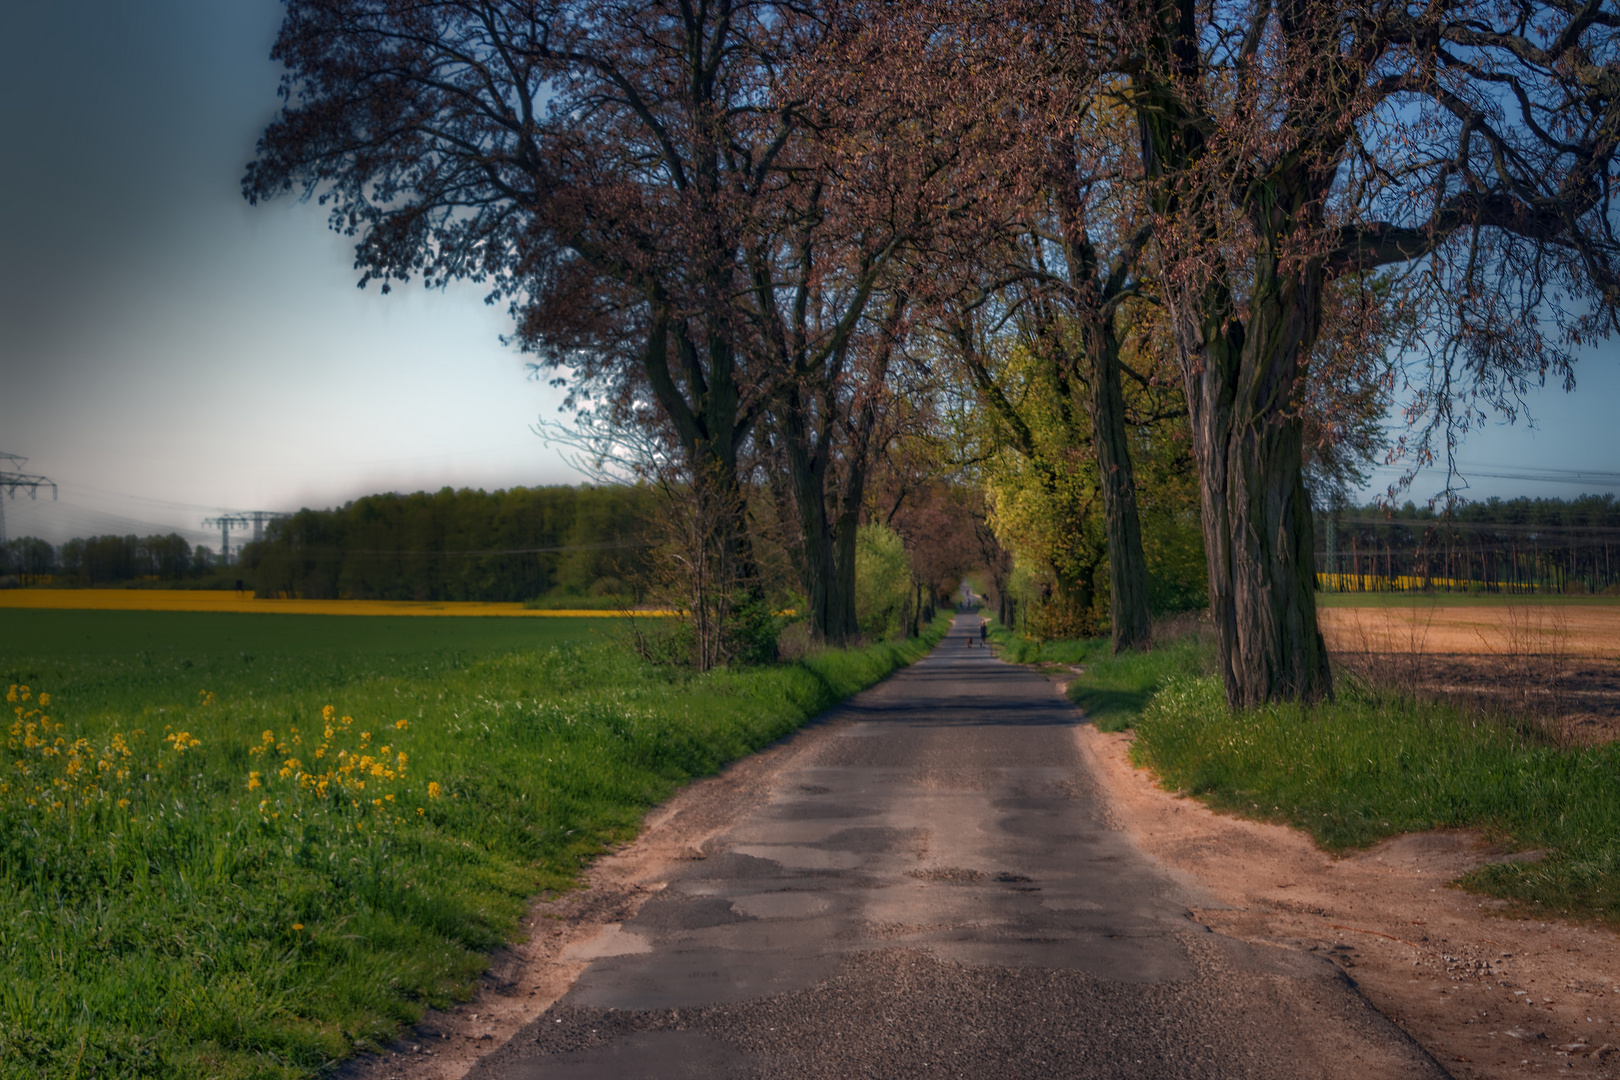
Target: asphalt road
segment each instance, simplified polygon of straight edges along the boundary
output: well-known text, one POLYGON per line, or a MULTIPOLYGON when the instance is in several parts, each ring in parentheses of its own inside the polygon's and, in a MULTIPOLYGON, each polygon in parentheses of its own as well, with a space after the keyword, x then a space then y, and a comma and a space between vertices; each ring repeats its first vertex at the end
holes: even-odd
POLYGON ((1078 715, 1043 677, 1000 661, 966 638, 978 619, 961 617, 952 636, 927 658, 843 706, 781 773, 770 798, 709 844, 704 860, 683 863, 634 919, 611 929, 590 946, 595 959, 565 997, 472 1071, 475 1080, 640 1080, 653 1078, 1444 1077, 1445 1071, 1364 1001, 1337 967, 1302 950, 1246 944, 1211 933, 1188 916, 1189 888, 1164 875, 1114 827, 1075 744, 1078 715))

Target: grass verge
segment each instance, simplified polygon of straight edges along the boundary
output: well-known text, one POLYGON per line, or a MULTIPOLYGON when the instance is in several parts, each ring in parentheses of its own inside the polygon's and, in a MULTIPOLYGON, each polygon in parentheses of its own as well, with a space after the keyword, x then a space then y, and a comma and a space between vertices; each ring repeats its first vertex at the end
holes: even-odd
POLYGON ((1533 913, 1620 924, 1620 744, 1580 748, 1552 746, 1531 724, 1367 686, 1342 685, 1336 702, 1310 707, 1276 706, 1231 713, 1220 678, 1208 674, 1212 648, 1186 639, 1146 654, 1109 657, 1106 642, 1020 643, 998 630, 1009 660, 1083 666, 1069 692, 1102 730, 1135 729, 1131 760, 1157 774, 1163 786, 1195 796, 1215 808, 1303 829, 1328 851, 1358 848, 1401 833, 1465 826, 1509 847, 1543 851, 1540 859, 1487 865, 1465 877, 1460 884, 1533 913))
POLYGON ((466 996, 490 949, 514 933, 530 895, 571 886, 583 864, 635 831, 644 812, 682 784, 762 746, 926 652, 946 627, 944 619, 923 640, 813 655, 791 665, 699 675, 644 665, 615 643, 560 639, 561 620, 337 620, 112 613, 14 612, 0 628, 6 670, 33 682, 14 690, 0 808, 0 1077, 306 1077, 390 1035, 426 1008, 466 996), (327 644, 325 653, 297 635, 301 627, 327 644), (535 627, 542 639, 524 644, 519 627, 535 627))
POLYGON ((1231 713, 1219 678, 1171 676, 1139 715, 1131 758, 1156 772, 1165 786, 1191 793, 1215 807, 1303 828, 1329 851, 1364 846, 1395 834, 1467 826, 1511 847, 1545 851, 1540 860, 1487 865, 1462 879, 1465 886, 1541 913, 1620 924, 1620 800, 1613 795, 1620 780, 1620 745, 1569 749, 1548 745, 1522 726, 1436 702, 1427 702, 1384 691, 1345 687, 1334 703, 1312 707, 1274 706, 1231 713))
POLYGON ((1177 638, 1150 652, 1129 652, 1114 656, 1108 638, 1038 642, 1026 639, 993 622, 990 636, 1000 655, 1013 662, 1069 671, 1074 675, 1067 688, 1067 696, 1099 730, 1113 732, 1128 729, 1161 686, 1172 676, 1196 674, 1208 670, 1211 654, 1192 637, 1177 638))

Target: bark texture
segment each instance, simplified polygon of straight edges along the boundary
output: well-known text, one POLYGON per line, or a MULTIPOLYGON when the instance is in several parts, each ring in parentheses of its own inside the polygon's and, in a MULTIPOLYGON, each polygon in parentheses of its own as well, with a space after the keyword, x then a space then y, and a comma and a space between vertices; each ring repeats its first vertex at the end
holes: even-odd
POLYGON ((1093 342, 1088 348, 1087 400, 1105 515, 1109 564, 1111 640, 1114 653, 1150 645, 1151 631, 1146 562, 1136 497, 1136 487, 1128 442, 1129 431, 1122 388, 1118 340, 1110 325, 1104 324, 1095 329, 1093 342))
POLYGON ((1332 694, 1332 677, 1327 651, 1317 623, 1314 594, 1314 535, 1309 497, 1302 477, 1303 420, 1290 403, 1301 359, 1319 316, 1320 284, 1283 282, 1274 274, 1256 288, 1254 308, 1248 321, 1211 322, 1173 308, 1200 481, 1202 520, 1209 574, 1211 613, 1218 637, 1218 660, 1229 703, 1236 709, 1278 700, 1314 701, 1332 694))

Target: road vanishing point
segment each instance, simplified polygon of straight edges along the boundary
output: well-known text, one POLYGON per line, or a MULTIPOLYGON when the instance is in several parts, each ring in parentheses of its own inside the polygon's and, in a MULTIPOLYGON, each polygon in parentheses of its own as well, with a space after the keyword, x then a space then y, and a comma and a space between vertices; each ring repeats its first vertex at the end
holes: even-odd
POLYGON ((471 1070, 471 1080, 666 1080, 693 1078, 1182 1078, 1446 1077, 1446 1070, 1365 1001, 1338 967, 1304 949, 1247 943, 1216 934, 1193 920, 1188 907, 1213 904, 1154 864, 1115 826, 1075 738, 1084 717, 1035 672, 1001 662, 975 642, 977 617, 958 617, 952 632, 928 657, 858 696, 798 735, 767 793, 713 836, 700 859, 679 862, 634 918, 613 926, 592 944, 594 959, 564 997, 471 1070))

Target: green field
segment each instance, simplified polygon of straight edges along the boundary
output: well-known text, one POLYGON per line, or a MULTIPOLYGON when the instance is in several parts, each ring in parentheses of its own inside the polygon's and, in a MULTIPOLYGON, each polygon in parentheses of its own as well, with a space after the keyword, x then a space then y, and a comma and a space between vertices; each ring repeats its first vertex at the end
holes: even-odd
POLYGON ((424 1007, 466 995, 490 948, 509 938, 533 893, 569 887, 585 861, 634 831, 643 812, 687 780, 761 746, 924 651, 945 625, 923 642, 823 654, 795 664, 699 676, 644 664, 614 640, 617 620, 342 617, 69 611, 0 611, 0 671, 15 688, 7 767, 0 785, 0 1077, 290 1077, 311 1075, 415 1019, 424 1007))

